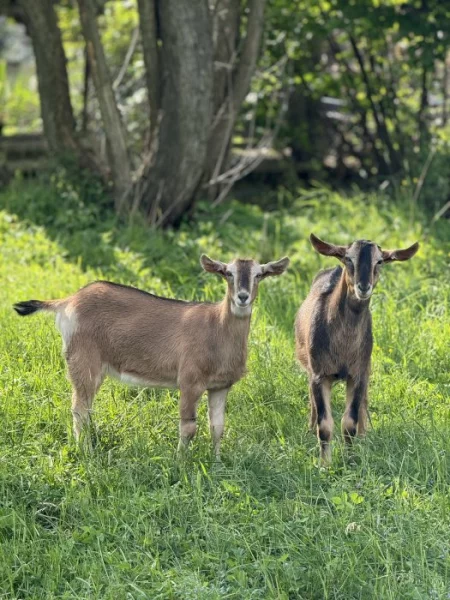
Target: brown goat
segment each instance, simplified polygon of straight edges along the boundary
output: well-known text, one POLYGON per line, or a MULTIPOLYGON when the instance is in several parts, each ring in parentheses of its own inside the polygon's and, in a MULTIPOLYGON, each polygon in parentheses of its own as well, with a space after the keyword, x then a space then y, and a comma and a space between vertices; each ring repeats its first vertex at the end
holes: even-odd
POLYGON ((331 390, 333 383, 339 380, 346 380, 347 387, 345 412, 342 419, 342 432, 346 441, 350 442, 355 434, 364 435, 366 427, 368 399, 367 394, 372 348, 372 326, 369 306, 370 298, 378 280, 381 265, 388 262, 409 260, 419 249, 418 242, 403 250, 383 250, 375 243, 360 239, 347 246, 337 246, 323 241, 311 234, 310 239, 313 246, 321 255, 337 257, 345 265, 322 271, 315 277, 309 294, 298 311, 295 324, 296 348, 297 358, 308 373, 311 415, 310 424, 311 430, 316 427, 321 450, 322 461, 328 463, 331 459, 331 439, 334 425, 331 410, 331 390))
POLYGON ((158 297, 134 288, 103 281, 92 283, 66 299, 43 302, 32 300, 14 305, 15 310, 23 316, 39 311, 56 312, 56 324, 61 333, 70 378, 73 388, 72 410, 75 436, 79 439, 83 426, 88 422, 94 397, 106 375, 115 377, 126 383, 145 386, 172 387, 181 389, 180 408, 180 436, 179 451, 183 451, 195 435, 197 404, 204 391, 208 391, 210 428, 216 457, 220 456, 220 442, 223 434, 226 397, 231 386, 244 375, 247 356, 247 343, 253 302, 257 294, 259 281, 269 276, 279 275, 285 271, 289 263, 287 258, 261 265, 253 260, 236 260, 229 264, 212 260, 203 254, 201 261, 202 269, 226 278, 228 286, 225 298, 219 303, 186 302, 158 297))

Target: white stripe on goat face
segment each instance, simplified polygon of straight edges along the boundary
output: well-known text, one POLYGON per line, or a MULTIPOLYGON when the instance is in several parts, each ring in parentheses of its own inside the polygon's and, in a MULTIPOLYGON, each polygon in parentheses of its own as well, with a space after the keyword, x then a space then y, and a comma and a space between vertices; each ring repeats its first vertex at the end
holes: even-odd
POLYGON ((233 313, 237 316, 248 316, 251 312, 251 305, 256 295, 256 290, 255 281, 258 275, 262 274, 262 270, 260 265, 252 260, 238 260, 228 265, 228 271, 233 275, 233 284, 232 303, 231 308, 233 313))

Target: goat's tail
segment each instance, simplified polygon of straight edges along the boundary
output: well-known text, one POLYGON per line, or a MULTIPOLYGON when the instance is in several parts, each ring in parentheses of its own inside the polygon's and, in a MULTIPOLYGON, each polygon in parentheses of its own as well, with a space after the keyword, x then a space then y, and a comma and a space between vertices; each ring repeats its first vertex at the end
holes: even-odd
POLYGON ((26 316, 34 313, 40 311, 47 311, 56 312, 61 302, 57 300, 53 301, 28 300, 28 301, 19 302, 13 305, 14 310, 21 316, 26 316))

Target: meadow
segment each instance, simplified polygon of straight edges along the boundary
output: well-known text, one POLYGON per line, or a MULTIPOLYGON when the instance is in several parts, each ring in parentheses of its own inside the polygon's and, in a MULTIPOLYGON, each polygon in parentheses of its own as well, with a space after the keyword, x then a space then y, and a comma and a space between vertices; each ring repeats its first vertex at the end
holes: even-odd
POLYGON ((450 599, 450 241, 448 220, 434 224, 416 207, 375 194, 366 196, 355 192, 350 199, 323 189, 275 196, 265 209, 232 201, 213 210, 200 203, 194 224, 163 233, 134 224, 119 224, 101 203, 101 192, 87 200, 82 181, 75 186, 56 175, 51 182, 16 182, 0 195, 0 599, 236 599, 384 599, 450 599), (186 299, 219 300, 225 292, 225 283, 201 271, 198 258, 202 252, 222 261, 240 255, 267 261, 289 254, 292 261, 288 274, 262 283, 252 319, 247 377, 234 386, 229 396, 221 465, 212 462, 205 400, 199 410, 199 431, 185 464, 176 462, 178 418, 176 391, 129 388, 107 379, 95 402, 96 445, 91 455, 79 451, 71 434, 70 387, 66 377, 60 337, 49 314, 20 319, 11 308, 15 301, 63 297, 96 278, 134 285, 157 294, 186 299), (315 273, 335 263, 314 253, 307 237, 311 231, 330 242, 343 243, 366 237, 386 247, 405 246, 419 239, 422 249, 409 263, 386 265, 372 302, 375 341, 369 394, 371 425, 367 437, 346 449, 338 432, 344 401, 343 386, 333 388, 336 429, 332 467, 320 468, 316 438, 308 430, 308 384, 294 357, 293 319, 315 273))

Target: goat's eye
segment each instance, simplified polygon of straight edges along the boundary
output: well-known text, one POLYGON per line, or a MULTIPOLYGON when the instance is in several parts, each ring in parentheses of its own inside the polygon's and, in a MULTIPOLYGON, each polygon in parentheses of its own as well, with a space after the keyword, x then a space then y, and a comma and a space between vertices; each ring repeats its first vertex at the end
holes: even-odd
POLYGON ((228 270, 225 274, 225 277, 229 279, 232 279, 233 278, 233 274, 230 272, 228 270))
POLYGON ((384 262, 383 261, 381 258, 378 262, 377 260, 377 263, 375 264, 380 265, 384 262))
POLYGON ((255 275, 256 280, 257 279, 261 279, 263 275, 263 273, 259 273, 255 275))

